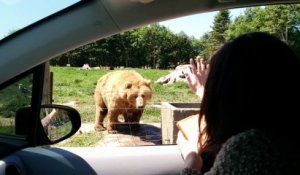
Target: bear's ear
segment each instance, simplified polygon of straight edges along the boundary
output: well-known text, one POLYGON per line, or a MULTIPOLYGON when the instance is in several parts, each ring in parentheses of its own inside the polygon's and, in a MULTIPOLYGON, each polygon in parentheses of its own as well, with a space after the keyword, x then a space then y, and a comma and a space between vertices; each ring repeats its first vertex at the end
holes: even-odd
POLYGON ((149 80, 145 79, 145 85, 150 87, 151 85, 151 80, 149 80))
POLYGON ((130 89, 132 87, 132 83, 128 81, 127 80, 124 84, 124 89, 130 89))

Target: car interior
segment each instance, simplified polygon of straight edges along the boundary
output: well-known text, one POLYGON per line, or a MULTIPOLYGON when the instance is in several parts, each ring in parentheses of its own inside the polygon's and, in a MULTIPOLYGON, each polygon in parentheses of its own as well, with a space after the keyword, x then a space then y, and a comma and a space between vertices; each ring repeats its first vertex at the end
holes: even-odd
MULTIPOLYGON (((76 109, 62 105, 42 104, 45 63, 55 57, 91 42, 153 23, 194 14, 211 12, 220 10, 277 4, 299 3, 299 0, 190 0, 81 0, 75 4, 17 31, 11 35, 0 40, 0 97, 0 101, 5 101, 5 98, 15 98, 20 107, 12 109, 15 120, 14 129, 1 126, 0 139, 0 174, 18 174, 22 175, 49 174, 162 174, 179 174, 185 165, 177 144, 156 146, 93 148, 89 147, 70 147, 60 148, 48 146, 62 141, 74 135, 81 126, 80 115, 76 109), (68 124, 67 131, 50 136, 43 127, 48 121, 48 117, 54 109, 62 121, 57 126, 68 124), (12 94, 16 96, 5 97, 4 93, 14 89, 10 87, 18 87, 21 91, 12 94), (18 96, 19 92, 25 94, 21 100, 18 96)), ((0 106, 4 109, 11 106, 0 106)))

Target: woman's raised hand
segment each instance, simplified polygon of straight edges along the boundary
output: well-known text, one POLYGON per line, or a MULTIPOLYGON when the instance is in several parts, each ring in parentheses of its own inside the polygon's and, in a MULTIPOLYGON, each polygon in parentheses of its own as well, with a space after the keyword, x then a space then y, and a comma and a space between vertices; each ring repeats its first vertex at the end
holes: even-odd
POLYGON ((189 86, 193 92, 194 92, 202 99, 204 91, 205 84, 208 76, 209 70, 209 64, 206 64, 203 58, 199 57, 196 57, 195 62, 191 57, 190 62, 189 71, 188 71, 184 73, 187 80, 189 86))

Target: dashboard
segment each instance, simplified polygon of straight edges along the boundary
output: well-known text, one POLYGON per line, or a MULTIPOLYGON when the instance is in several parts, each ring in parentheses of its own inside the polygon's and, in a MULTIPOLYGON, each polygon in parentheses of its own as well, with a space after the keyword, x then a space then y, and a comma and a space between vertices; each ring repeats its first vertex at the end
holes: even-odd
POLYGON ((11 155, 1 160, 0 161, 0 174, 7 175, 17 174, 22 175, 34 175, 41 174, 45 175, 62 174, 82 175, 83 174, 108 174, 112 175, 123 174, 129 174, 133 175, 138 174, 165 174, 163 175, 172 174, 180 174, 180 171, 183 169, 184 163, 177 145, 168 145, 166 146, 152 146, 130 147, 75 147, 67 148, 45 147, 28 148, 18 151, 11 155))

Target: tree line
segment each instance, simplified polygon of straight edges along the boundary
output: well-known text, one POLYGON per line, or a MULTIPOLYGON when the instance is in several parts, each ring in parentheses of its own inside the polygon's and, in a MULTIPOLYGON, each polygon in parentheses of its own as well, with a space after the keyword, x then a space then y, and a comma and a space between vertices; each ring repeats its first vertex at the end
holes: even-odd
POLYGON ((268 32, 284 41, 295 50, 297 54, 300 54, 300 5, 295 4, 289 5, 276 5, 261 7, 256 7, 246 8, 242 14, 231 20, 230 13, 228 10, 219 11, 215 16, 211 27, 211 31, 206 33, 198 39, 187 35, 183 32, 176 34, 164 26, 157 24, 153 24, 109 37, 83 46, 68 52, 51 60, 50 65, 66 66, 68 63, 72 66, 79 67, 86 63, 93 67, 97 66, 118 67, 146 67, 162 69, 173 68, 179 64, 187 63, 190 58, 200 55, 207 59, 221 46, 225 43, 244 33, 258 31, 268 32))

